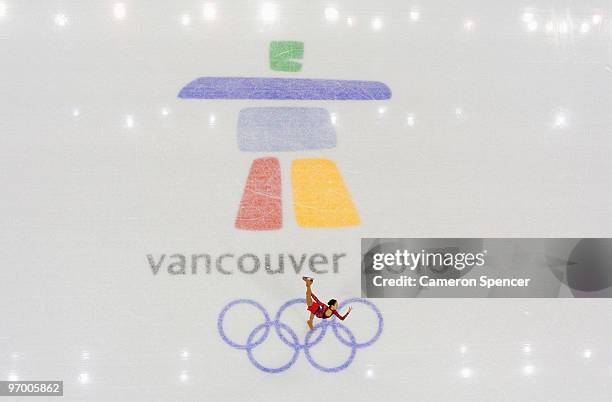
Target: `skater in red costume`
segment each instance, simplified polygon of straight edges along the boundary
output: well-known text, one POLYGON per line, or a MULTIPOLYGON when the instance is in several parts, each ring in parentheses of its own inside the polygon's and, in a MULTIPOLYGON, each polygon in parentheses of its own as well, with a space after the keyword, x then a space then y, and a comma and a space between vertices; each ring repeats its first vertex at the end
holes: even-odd
POLYGON ((322 302, 312 293, 311 286, 314 280, 313 278, 307 277, 303 277, 303 279, 306 284, 306 297, 307 309, 310 313, 310 317, 307 323, 311 331, 314 327, 313 321, 315 316, 321 319, 327 319, 334 315, 343 321, 348 316, 352 309, 350 306, 344 315, 340 315, 337 310, 338 302, 334 299, 329 300, 327 304, 322 302))

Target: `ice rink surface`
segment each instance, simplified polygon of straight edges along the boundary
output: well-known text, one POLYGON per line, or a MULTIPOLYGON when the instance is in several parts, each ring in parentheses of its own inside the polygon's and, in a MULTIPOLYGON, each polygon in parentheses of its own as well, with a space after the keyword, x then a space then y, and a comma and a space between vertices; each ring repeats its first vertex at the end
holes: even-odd
MULTIPOLYGON (((357 351, 349 366, 332 374, 312 366, 301 349, 292 367, 272 375, 253 365, 246 351, 230 347, 219 334, 217 320, 224 307, 234 299, 255 299, 273 317, 284 302, 304 296, 303 274, 315 276, 315 292, 322 300, 360 297, 360 237, 612 237, 612 138, 612 3, 608 1, 343 1, 34 1, 0 0, 0 259, 0 380, 63 380, 65 401, 610 401, 612 377, 612 304, 606 299, 373 299, 385 321, 379 340, 357 351), (181 87, 201 76, 317 78, 382 81, 393 91, 389 101, 279 101, 179 99, 181 87), (337 132, 337 147, 317 151, 257 153, 241 152, 235 134, 240 109, 263 106, 325 107, 337 132), (305 156, 335 160, 360 216, 360 226, 320 229, 299 227, 293 214, 289 181, 291 161, 305 156), (268 155, 280 158, 284 220, 279 231, 243 231, 233 226, 251 161, 268 155), (191 254, 254 255, 262 262, 254 274, 241 273, 234 258, 224 266, 231 274, 203 268, 192 275, 191 254), (270 41, 301 41, 305 45, 300 72, 271 71, 268 56, 270 41), (297 274, 287 255, 344 254, 336 272, 315 275, 305 263, 297 274), (275 262, 284 254, 284 273, 270 274, 264 269, 265 253, 275 262), (189 266, 185 275, 168 274, 168 261, 178 261, 185 254, 189 266), (147 257, 165 260, 155 275, 147 257)), ((224 332, 241 344, 264 319, 253 305, 239 305, 225 315, 224 332)), ((281 366, 291 360, 293 350, 273 331, 252 352, 254 359, 268 366, 281 366)), ((315 360, 332 368, 350 358, 351 350, 330 331, 311 351, 315 360)), ((354 310, 344 323, 359 343, 376 334, 377 316, 365 304, 353 303, 354 310)), ((293 305, 283 313, 283 321, 302 343, 307 333, 305 306, 293 305)))

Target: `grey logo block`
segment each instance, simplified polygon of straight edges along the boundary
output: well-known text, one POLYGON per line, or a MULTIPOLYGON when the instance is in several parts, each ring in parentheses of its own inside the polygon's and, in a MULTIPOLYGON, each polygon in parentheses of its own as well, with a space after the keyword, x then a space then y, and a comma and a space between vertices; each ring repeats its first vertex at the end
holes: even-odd
POLYGON ((361 242, 361 272, 362 296, 372 298, 522 298, 603 298, 612 297, 612 238, 459 238, 363 238, 361 242))
POLYGON ((325 108, 307 107, 253 107, 242 109, 239 113, 237 131, 238 146, 241 151, 252 152, 293 151, 313 150, 333 148, 336 146, 336 132, 332 124, 329 112, 325 108))

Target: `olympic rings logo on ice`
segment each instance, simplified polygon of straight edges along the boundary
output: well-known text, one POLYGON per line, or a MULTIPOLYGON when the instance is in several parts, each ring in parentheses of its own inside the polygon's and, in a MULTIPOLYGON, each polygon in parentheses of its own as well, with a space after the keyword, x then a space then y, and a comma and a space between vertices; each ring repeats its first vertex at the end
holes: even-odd
POLYGON ((227 304, 219 315, 217 324, 219 333, 224 342, 236 349, 246 350, 250 362, 259 369, 268 373, 278 373, 287 370, 297 361, 300 350, 303 350, 307 360, 314 367, 324 372, 337 372, 346 369, 354 360, 357 350, 368 347, 377 341, 383 330, 383 317, 376 305, 366 299, 360 298, 352 298, 344 301, 343 305, 360 303, 370 307, 377 316, 378 326, 376 333, 371 339, 362 342, 358 342, 354 334, 334 316, 326 320, 322 320, 311 330, 306 335, 302 344, 294 330, 280 320, 284 311, 289 307, 296 304, 305 305, 305 299, 291 299, 280 307, 272 321, 267 311, 260 303, 250 299, 237 299, 227 304), (255 327, 248 336, 245 344, 241 344, 232 340, 226 335, 223 324, 226 315, 230 309, 239 304, 245 304, 253 306, 263 314, 264 322, 255 327), (254 358, 254 349, 263 343, 268 337, 271 328, 274 328, 277 335, 283 343, 293 349, 293 354, 287 363, 279 367, 266 367, 254 358), (326 334, 330 329, 341 344, 350 348, 350 354, 346 361, 335 367, 326 367, 318 363, 311 354, 311 348, 321 342, 326 334))

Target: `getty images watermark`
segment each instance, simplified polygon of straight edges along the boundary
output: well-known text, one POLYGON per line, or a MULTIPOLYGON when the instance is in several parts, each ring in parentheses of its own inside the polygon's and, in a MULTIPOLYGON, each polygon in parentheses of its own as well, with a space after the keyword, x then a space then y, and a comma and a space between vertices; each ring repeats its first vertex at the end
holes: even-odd
POLYGON ((612 297, 612 239, 589 238, 585 239, 520 239, 444 238, 426 239, 370 238, 362 240, 362 295, 366 297, 574 297, 612 297))

